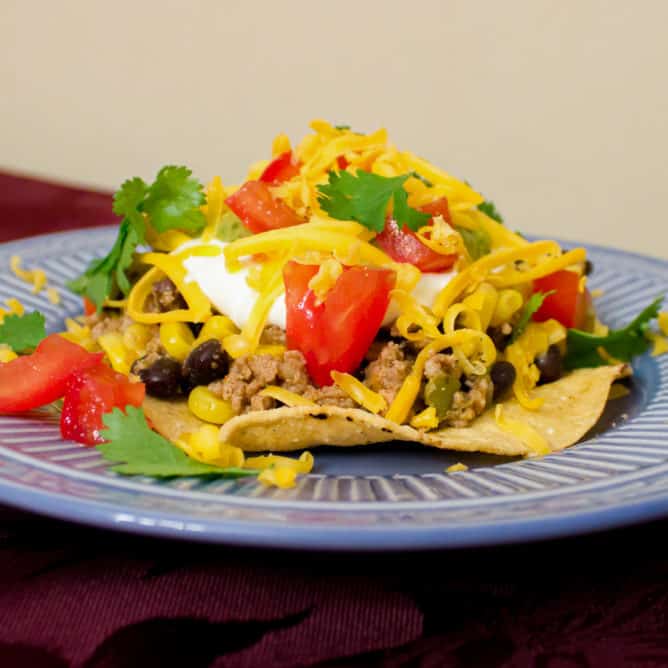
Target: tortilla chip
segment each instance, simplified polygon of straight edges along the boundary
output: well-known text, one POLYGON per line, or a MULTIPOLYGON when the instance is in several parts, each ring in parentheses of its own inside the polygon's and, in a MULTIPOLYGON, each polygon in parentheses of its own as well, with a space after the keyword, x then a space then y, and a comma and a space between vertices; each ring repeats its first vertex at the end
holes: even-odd
MULTIPOLYGON (((322 445, 353 446, 399 440, 416 442, 443 449, 513 456, 529 455, 530 451, 525 443, 496 424, 493 410, 488 410, 466 428, 447 428, 437 431, 423 432, 406 425, 399 425, 360 409, 348 409, 330 406, 299 406, 252 412, 231 419, 220 428, 221 440, 251 452, 270 450, 274 452, 290 451, 322 445)), ((611 384, 628 369, 624 364, 577 370, 556 382, 537 387, 532 394, 545 399, 542 408, 536 411, 527 411, 513 399, 504 403, 504 416, 526 422, 545 438, 553 452, 563 449, 577 442, 597 422, 605 407, 611 384)), ((173 440, 203 424, 190 413, 185 402, 170 402, 146 398, 144 405, 145 413, 163 436, 173 440)))

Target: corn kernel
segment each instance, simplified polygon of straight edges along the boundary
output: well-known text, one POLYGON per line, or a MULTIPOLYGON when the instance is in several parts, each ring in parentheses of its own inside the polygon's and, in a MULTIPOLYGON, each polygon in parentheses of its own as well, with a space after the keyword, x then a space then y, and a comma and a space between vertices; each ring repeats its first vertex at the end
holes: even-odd
POLYGON ((114 370, 120 373, 129 374, 132 363, 136 360, 136 356, 126 348, 123 342, 123 336, 118 332, 110 332, 98 337, 98 343, 105 353, 108 360, 114 370))
POLYGON ((152 335, 150 327, 139 323, 134 323, 127 328, 123 334, 123 344, 130 350, 140 355, 145 354, 147 345, 151 339, 152 335))
POLYGON ((224 423, 234 416, 234 412, 229 402, 218 397, 206 387, 200 386, 193 389, 188 398, 188 406, 191 412, 197 417, 203 421, 219 425, 224 423))
POLYGON ((189 327, 184 322, 165 322, 160 325, 160 340, 163 347, 170 356, 181 362, 185 360, 192 348, 194 343, 194 337, 189 327))
POLYGON ((217 315, 211 317, 203 326, 198 337, 193 346, 196 347, 207 340, 216 339, 222 342, 224 338, 232 334, 238 333, 238 329, 234 323, 229 317, 222 315, 217 315))

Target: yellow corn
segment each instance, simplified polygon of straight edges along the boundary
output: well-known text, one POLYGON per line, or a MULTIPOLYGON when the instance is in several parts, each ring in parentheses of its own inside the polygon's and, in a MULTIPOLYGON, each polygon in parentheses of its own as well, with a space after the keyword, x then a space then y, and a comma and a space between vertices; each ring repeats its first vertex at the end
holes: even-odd
POLYGON ((110 332, 98 337, 98 344, 105 353, 108 360, 114 370, 127 375, 130 373, 130 369, 137 356, 125 347, 123 340, 123 336, 118 332, 110 332))
POLYGON ((197 417, 203 421, 219 425, 224 423, 234 416, 234 412, 229 402, 217 396, 205 386, 200 386, 193 389, 188 398, 188 406, 191 412, 197 417))
POLYGON ((147 326, 139 323, 134 323, 127 328, 123 333, 123 343, 127 349, 131 350, 139 355, 143 355, 146 351, 147 344, 148 344, 152 337, 151 329, 147 326))
POLYGON ((189 327, 184 322, 165 322, 160 325, 160 342, 168 354, 180 362, 184 361, 193 347, 194 341, 194 337, 189 327))
POLYGON ((193 345, 195 347, 211 339, 216 339, 222 342, 227 336, 237 333, 238 329, 232 320, 228 317, 224 315, 217 315, 211 317, 204 325, 201 330, 199 335, 193 345))

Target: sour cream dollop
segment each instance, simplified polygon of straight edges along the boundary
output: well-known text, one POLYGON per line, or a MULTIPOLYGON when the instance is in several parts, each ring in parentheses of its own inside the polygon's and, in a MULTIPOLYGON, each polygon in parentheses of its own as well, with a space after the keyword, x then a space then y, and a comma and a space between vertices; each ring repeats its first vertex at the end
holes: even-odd
MULTIPOLYGON (((240 328, 244 326, 258 297, 259 293, 247 284, 248 269, 243 269, 233 273, 227 270, 224 254, 212 257, 196 256, 187 257, 183 263, 187 273, 186 280, 195 282, 206 296, 219 311, 227 316, 240 328)), ((438 293, 455 276, 456 272, 423 273, 412 294, 419 303, 430 308, 438 293)), ((268 323, 286 329, 286 312, 285 299, 282 294, 274 303, 269 313, 268 323)), ((395 320, 399 313, 396 305, 391 302, 382 325, 389 325, 395 320)), ((180 252, 193 245, 202 245, 188 242, 174 252, 180 252)), ((213 240, 210 244, 223 248, 228 244, 213 240)))

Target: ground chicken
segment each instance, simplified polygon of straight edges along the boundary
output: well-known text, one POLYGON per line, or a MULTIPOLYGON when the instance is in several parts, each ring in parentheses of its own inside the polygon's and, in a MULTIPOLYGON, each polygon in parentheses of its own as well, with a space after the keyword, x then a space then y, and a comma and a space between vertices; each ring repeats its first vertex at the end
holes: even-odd
POLYGON ((390 405, 403 382, 410 372, 415 359, 408 359, 401 345, 391 341, 384 344, 380 349, 376 358, 368 364, 364 372, 366 385, 381 395, 390 405))
POLYGON ((466 427, 477 417, 484 412, 491 400, 493 391, 493 384, 489 375, 467 378, 464 382, 469 391, 463 389, 455 392, 450 410, 447 411, 441 426, 466 427))
POLYGON ((272 398, 258 396, 259 392, 269 385, 277 385, 302 396, 310 385, 303 355, 297 351, 287 351, 280 356, 264 355, 243 356, 233 362, 226 377, 209 385, 211 391, 230 402, 234 411, 238 414, 252 410, 266 410, 275 407, 275 402, 272 398))

